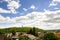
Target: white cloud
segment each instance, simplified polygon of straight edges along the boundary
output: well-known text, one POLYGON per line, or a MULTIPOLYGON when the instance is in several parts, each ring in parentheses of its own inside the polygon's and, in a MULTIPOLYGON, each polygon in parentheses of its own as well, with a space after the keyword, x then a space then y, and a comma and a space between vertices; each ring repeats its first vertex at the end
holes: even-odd
POLYGON ((19 3, 15 1, 10 1, 12 2, 8 2, 10 3, 6 6, 11 7, 8 9, 15 8, 16 9, 20 7, 20 4, 19 3))
POLYGON ((20 5, 19 3, 15 1, 10 1, 12 2, 9 2, 7 6, 9 8, 7 9, 13 10, 17 9, 21 6, 20 5))
POLYGON ((0 23, 8 23, 9 24, 10 22, 10 25, 7 26, 23 26, 21 25, 25 26, 29 26, 33 27, 31 26, 35 27, 33 26, 43 29, 49 29, 47 30, 52 29, 60 29, 60 10, 54 11, 45 10, 45 12, 36 12, 28 13, 28 14, 24 16, 14 17, 16 18, 11 18, 7 17, 5 18, 2 16, 0 16, 0 23))
POLYGON ((57 7, 53 8, 56 9, 60 9, 57 7))
POLYGON ((29 9, 23 8, 24 11, 27 11, 29 9))
POLYGON ((33 5, 32 4, 30 8, 32 9, 34 9, 37 8, 33 5))
POLYGON ((56 6, 58 4, 53 2, 51 3, 50 3, 49 7, 52 6, 56 6))
POLYGON ((18 9, 21 5, 20 3, 19 5, 19 0, 14 1, 16 0, 7 0, 8 4, 7 6, 9 10, 10 9, 12 13, 16 13, 16 9, 18 9))
POLYGON ((52 1, 49 6, 49 7, 52 6, 56 6, 60 1, 60 0, 52 0, 52 1))
POLYGON ((0 22, 4 20, 4 17, 0 15, 0 22))
POLYGON ((1 14, 0 17, 0 23, 15 23, 15 20, 9 17, 3 17, 1 14))
POLYGON ((55 2, 60 2, 60 0, 52 0, 55 2))
MULTIPOLYGON (((18 12, 15 10, 18 9, 22 5, 19 3, 20 1, 19 0, 1 0, 4 1, 8 3, 7 6, 9 10, 5 10, 5 11, 7 11, 7 13, 13 13, 16 14, 18 12)), ((4 13, 4 11, 2 13, 4 13)), ((3 10, 4 10, 4 9, 3 10)))
POLYGON ((27 8, 23 8, 24 11, 26 11, 30 9, 34 9, 32 10, 36 9, 35 5, 31 5, 30 8, 25 9, 27 8))
POLYGON ((0 13, 12 13, 8 10, 5 10, 1 8, 0 9, 0 13))

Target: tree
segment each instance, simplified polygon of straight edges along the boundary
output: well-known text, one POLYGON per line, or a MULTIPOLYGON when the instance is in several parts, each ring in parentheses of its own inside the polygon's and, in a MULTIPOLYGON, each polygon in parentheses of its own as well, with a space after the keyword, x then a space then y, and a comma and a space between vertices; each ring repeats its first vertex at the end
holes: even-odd
POLYGON ((5 31, 1 29, 0 30, 0 35, 6 34, 5 33, 5 31))
POLYGON ((32 30, 34 32, 31 34, 36 35, 36 31, 34 26, 32 30))
POLYGON ((16 33, 16 31, 14 30, 12 30, 12 34, 15 35, 16 33))
POLYGON ((12 30, 12 34, 15 35, 16 33, 16 28, 13 28, 12 30))
POLYGON ((30 29, 28 33, 29 34, 36 35, 36 31, 35 27, 34 27, 30 29))
POLYGON ((46 33, 42 39, 45 40, 58 40, 58 38, 52 33, 46 33))
POLYGON ((29 29, 28 34, 32 34, 32 28, 30 28, 30 31, 29 29))

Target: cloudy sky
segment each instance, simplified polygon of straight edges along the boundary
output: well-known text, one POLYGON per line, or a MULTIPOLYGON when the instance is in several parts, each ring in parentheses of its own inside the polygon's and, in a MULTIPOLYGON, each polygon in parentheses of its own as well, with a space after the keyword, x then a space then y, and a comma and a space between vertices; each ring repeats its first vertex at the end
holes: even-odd
POLYGON ((60 29, 60 0, 0 0, 0 28, 15 27, 13 26, 17 27, 15 26, 19 27, 22 26, 27 26, 40 28, 46 30, 59 29, 60 29))

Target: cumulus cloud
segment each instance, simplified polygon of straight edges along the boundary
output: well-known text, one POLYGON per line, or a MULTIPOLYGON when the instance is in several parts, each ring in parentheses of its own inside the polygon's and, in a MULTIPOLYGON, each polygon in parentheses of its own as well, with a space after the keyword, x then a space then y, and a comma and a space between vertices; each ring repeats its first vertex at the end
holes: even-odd
MULTIPOLYGON (((44 12, 33 12, 26 14, 28 15, 16 17, 12 18, 8 17, 2 17, 4 16, 0 15, 0 26, 7 27, 5 26, 9 27, 8 26, 10 27, 13 26, 23 26, 21 25, 26 26, 28 26, 35 27, 33 26, 43 29, 47 30, 46 29, 50 30, 51 29, 60 29, 59 25, 60 27, 60 10, 52 11, 44 9, 44 12), (2 24, 4 25, 1 25, 2 24)), ((0 13, 4 13, 2 12, 7 13, 17 13, 16 10, 17 9, 22 5, 20 3, 19 5, 19 0, 4 0, 2 1, 8 2, 7 6, 9 10, 7 10, 0 8, 0 13)), ((53 0, 50 4, 49 6, 56 6, 57 4, 58 1, 59 3, 59 0, 53 0)), ((25 11, 27 11, 29 9, 35 9, 36 8, 35 5, 31 5, 31 7, 27 9, 25 8, 22 9, 25 11)), ((57 9, 59 8, 54 8, 57 9)))
POLYGON ((35 27, 33 26, 43 29, 47 30, 46 29, 50 30, 51 29, 60 29, 59 25, 60 27, 60 10, 54 11, 45 10, 45 12, 32 12, 24 16, 21 16, 12 18, 6 17, 6 18, 2 16, 0 16, 0 23, 6 23, 11 24, 8 26, 23 26, 21 25, 26 26, 28 26, 35 27))
POLYGON ((27 11, 29 9, 23 8, 24 11, 27 11))
POLYGON ((60 0, 52 0, 55 2, 60 2, 60 0))
POLYGON ((12 13, 16 14, 17 13, 16 9, 18 9, 21 5, 19 0, 1 0, 7 2, 8 3, 7 6, 7 8, 10 10, 4 10, 4 8, 2 13, 4 13, 4 11, 6 11, 8 13, 12 13))
POLYGON ((8 6, 7 4, 8 9, 10 9, 12 13, 16 13, 16 9, 17 9, 22 5, 19 4, 19 0, 18 2, 14 1, 9 2, 8 0, 8 6))
POLYGON ((32 4, 30 8, 32 9, 34 9, 37 8, 33 5, 32 4))
POLYGON ((49 7, 52 6, 56 6, 60 1, 60 0, 52 0, 52 1, 49 6, 49 7))
POLYGON ((0 9, 0 13, 12 13, 8 10, 5 10, 1 8, 0 9))
POLYGON ((0 23, 15 23, 15 20, 9 17, 3 17, 1 14, 0 17, 0 23))
POLYGON ((51 3, 50 3, 49 7, 52 6, 56 6, 58 4, 54 2, 53 2, 51 3))
POLYGON ((52 11, 52 14, 47 14, 46 16, 51 19, 47 20, 45 21, 47 22, 56 23, 60 23, 59 19, 60 21, 60 10, 56 11, 52 11))
POLYGON ((53 8, 56 9, 60 9, 57 7, 53 8))

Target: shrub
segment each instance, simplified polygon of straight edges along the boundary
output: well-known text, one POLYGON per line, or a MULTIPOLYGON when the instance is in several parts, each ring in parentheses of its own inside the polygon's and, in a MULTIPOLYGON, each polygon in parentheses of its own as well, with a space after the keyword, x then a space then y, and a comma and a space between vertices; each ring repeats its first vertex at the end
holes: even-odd
POLYGON ((52 33, 46 33, 43 38, 43 40, 58 40, 58 38, 52 33))

